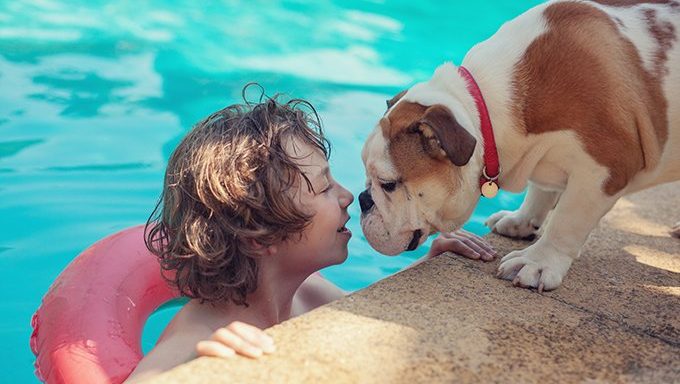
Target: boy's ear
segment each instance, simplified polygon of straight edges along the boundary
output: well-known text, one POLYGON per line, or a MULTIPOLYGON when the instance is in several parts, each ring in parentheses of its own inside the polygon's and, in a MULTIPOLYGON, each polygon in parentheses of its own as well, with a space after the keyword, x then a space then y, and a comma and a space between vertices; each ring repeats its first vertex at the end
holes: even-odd
POLYGON ((252 249, 256 251, 260 256, 271 256, 277 253, 278 249, 275 245, 265 246, 253 239, 249 239, 249 243, 252 249))
POLYGON ((276 254, 278 250, 278 249, 275 245, 271 245, 266 247, 266 255, 268 256, 272 256, 276 254))

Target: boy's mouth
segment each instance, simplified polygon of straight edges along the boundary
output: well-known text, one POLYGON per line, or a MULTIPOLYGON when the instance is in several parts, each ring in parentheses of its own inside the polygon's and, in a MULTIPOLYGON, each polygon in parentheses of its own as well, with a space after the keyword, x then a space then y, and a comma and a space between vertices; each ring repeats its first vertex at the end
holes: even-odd
POLYGON ((349 217, 348 217, 343 226, 337 229, 337 232, 340 233, 351 233, 351 232, 346 226, 347 222, 349 221, 349 217))

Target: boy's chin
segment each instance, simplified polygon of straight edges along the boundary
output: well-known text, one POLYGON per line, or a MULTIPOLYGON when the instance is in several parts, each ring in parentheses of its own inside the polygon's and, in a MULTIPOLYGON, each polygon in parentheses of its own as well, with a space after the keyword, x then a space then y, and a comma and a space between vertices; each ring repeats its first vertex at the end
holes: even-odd
POLYGON ((337 264, 341 264, 345 262, 349 256, 348 253, 347 247, 346 246, 344 251, 341 257, 337 264))
POLYGON ((348 256, 348 250, 346 245, 345 245, 343 250, 340 250, 335 253, 334 253, 332 258, 328 260, 328 263, 324 268, 329 266, 338 265, 343 263, 347 260, 348 256))

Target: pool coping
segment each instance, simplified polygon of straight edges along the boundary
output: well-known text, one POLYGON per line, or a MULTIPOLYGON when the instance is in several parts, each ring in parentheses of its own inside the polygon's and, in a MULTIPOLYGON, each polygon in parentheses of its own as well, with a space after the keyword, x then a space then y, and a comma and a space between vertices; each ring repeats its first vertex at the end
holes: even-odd
MULTIPOLYGON (((151 383, 252 383, 322 382, 347 383, 477 382, 671 382, 680 380, 680 292, 680 240, 672 238, 666 233, 679 218, 680 182, 655 187, 621 199, 591 235, 579 259, 575 261, 562 286, 557 290, 540 294, 533 290, 512 287, 511 283, 494 277, 499 260, 485 264, 447 253, 389 277, 351 295, 268 329, 277 343, 277 353, 255 360, 239 357, 231 359, 198 358, 152 379, 151 383)), ((528 244, 491 234, 486 237, 501 254, 524 247, 528 244)))

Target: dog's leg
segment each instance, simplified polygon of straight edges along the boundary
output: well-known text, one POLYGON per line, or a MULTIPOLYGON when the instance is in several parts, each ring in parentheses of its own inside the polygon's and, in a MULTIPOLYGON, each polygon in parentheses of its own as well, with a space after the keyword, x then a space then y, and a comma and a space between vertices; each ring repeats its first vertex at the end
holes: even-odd
POLYGON ((532 183, 529 183, 527 194, 522 204, 518 210, 514 211, 500 211, 490 216, 485 223, 493 232, 509 237, 516 238, 527 238, 536 234, 536 232, 543 224, 549 211, 554 208, 560 192, 548 191, 543 189, 532 183))
POLYGON ((542 237, 535 243, 525 249, 512 252, 505 256, 501 261, 498 272, 498 277, 512 281, 515 285, 538 288, 539 291, 555 289, 560 285, 572 262, 578 255, 589 234, 606 212, 610 210, 620 195, 608 196, 599 188, 601 181, 571 179, 561 196, 550 219, 547 223, 542 237))

